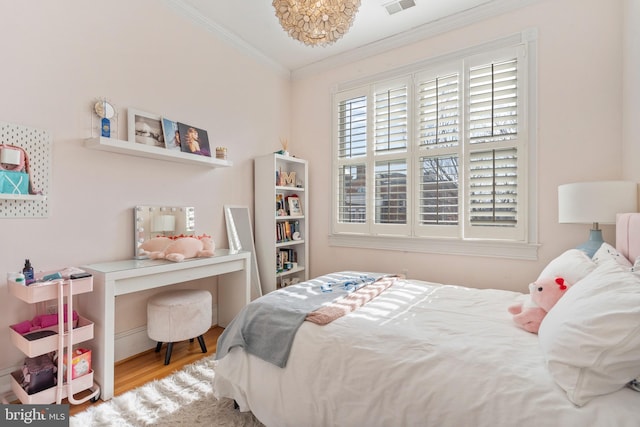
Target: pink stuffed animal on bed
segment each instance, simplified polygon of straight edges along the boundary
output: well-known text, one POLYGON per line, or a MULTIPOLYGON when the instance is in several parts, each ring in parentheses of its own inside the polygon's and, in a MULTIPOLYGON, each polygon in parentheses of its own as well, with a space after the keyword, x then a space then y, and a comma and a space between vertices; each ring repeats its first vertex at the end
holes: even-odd
POLYGON ((513 316, 514 322, 520 327, 529 332, 537 334, 541 323, 546 314, 558 301, 570 286, 563 278, 559 277, 549 278, 539 279, 535 282, 529 285, 530 295, 529 301, 510 306, 508 310, 513 316))

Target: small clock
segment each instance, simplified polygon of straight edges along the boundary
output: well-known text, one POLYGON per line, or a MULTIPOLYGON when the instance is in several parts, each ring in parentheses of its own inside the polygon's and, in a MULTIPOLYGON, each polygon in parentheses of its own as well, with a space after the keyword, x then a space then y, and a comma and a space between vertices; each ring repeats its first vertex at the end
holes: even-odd
POLYGON ((101 118, 111 119, 115 113, 115 109, 110 103, 105 100, 101 100, 95 103, 94 109, 95 113, 101 118))

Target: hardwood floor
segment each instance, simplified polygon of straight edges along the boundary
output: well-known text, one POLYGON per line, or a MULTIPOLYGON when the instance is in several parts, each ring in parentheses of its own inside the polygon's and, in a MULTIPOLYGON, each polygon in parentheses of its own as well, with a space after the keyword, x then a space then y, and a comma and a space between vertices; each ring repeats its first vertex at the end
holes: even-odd
MULTIPOLYGON (((224 329, 216 326, 211 328, 204 336, 207 349, 207 353, 202 353, 197 339, 193 342, 185 341, 174 344, 170 364, 165 366, 164 362, 166 343, 158 354, 152 349, 119 362, 115 366, 115 374, 114 395, 117 396, 151 381, 163 378, 187 365, 207 356, 213 355, 216 350, 217 339, 224 329)), ((69 410, 70 415, 74 415, 94 405, 105 403, 100 400, 94 403, 89 401, 79 405, 70 405, 69 410)), ((76 399, 82 399, 83 393, 76 394, 76 399)), ((66 399, 62 403, 68 403, 66 399)))

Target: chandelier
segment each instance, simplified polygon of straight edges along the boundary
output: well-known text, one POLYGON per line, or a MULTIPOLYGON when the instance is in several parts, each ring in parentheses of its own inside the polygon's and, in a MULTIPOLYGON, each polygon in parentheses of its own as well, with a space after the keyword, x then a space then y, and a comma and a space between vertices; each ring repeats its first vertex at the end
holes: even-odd
POLYGON ((346 34, 352 23, 360 5, 360 0, 273 0, 273 5, 275 9, 275 13, 279 20, 281 25, 290 37, 310 46, 324 46, 332 44, 346 34))

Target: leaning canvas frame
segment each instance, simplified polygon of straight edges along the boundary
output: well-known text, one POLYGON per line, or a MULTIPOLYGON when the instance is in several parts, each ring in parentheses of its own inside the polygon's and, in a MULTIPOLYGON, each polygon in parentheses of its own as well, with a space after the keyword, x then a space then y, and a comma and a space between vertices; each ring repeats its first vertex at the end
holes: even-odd
POLYGON ((136 121, 143 121, 151 127, 154 134, 159 136, 156 138, 151 138, 156 140, 153 146, 164 148, 165 146, 161 116, 130 108, 128 110, 128 141, 134 143, 139 143, 147 145, 153 145, 148 143, 149 141, 136 136, 136 121))

